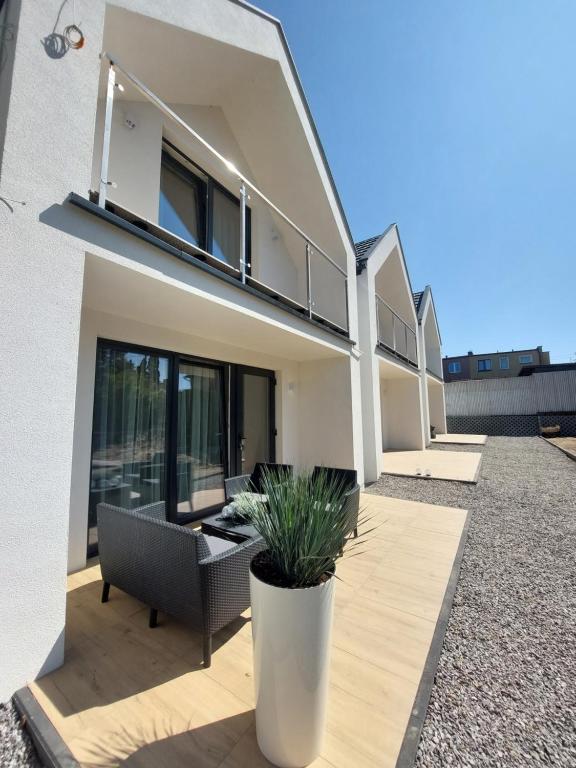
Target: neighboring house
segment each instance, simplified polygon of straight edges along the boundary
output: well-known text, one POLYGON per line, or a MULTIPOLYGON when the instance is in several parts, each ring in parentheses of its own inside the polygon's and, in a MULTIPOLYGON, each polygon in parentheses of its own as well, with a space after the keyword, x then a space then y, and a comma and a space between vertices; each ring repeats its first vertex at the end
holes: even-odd
MULTIPOLYGON (((97 546, 96 505, 101 501, 131 506, 164 499, 170 521, 189 522, 222 507, 224 476, 250 471, 256 461, 277 461, 304 467, 320 464, 356 469, 363 483, 361 397, 355 251, 342 208, 279 22, 239 0, 94 0, 78 9, 85 41, 81 50, 62 47, 56 3, 8 2, 0 77, 1 195, 8 201, 0 206, 2 395, 0 399, 3 524, 0 557, 4 593, 0 700, 64 660, 65 572, 82 568, 97 546)), ((374 420, 367 461, 369 479, 377 477, 377 455, 384 446, 423 447, 415 307, 395 226, 375 242, 359 278, 366 347, 366 407, 374 420)))
POLYGON ((425 436, 428 443, 432 427, 437 434, 447 433, 446 411, 442 370, 441 337, 431 287, 426 285, 424 292, 413 293, 414 302, 418 319, 418 333, 422 398, 425 421, 425 436))
POLYGON ((546 365, 550 363, 549 352, 543 351, 542 346, 533 349, 504 351, 477 355, 470 351, 466 356, 447 357, 443 358, 443 368, 444 378, 446 382, 474 379, 506 378, 519 376, 523 366, 546 365))
POLYGON ((359 335, 359 343, 361 354, 364 467, 366 480, 376 480, 382 472, 382 453, 386 450, 422 450, 428 441, 425 432, 427 420, 424 415, 418 347, 418 320, 408 273, 397 226, 393 224, 382 234, 356 244, 359 335))

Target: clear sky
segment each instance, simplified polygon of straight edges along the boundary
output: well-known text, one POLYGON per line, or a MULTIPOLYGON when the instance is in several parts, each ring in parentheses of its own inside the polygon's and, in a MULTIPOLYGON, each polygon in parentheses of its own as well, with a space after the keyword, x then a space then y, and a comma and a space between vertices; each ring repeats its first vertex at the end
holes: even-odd
POLYGON ((414 289, 432 284, 446 355, 541 346, 551 351, 552 362, 565 362, 576 355, 576 0, 252 0, 282 21, 356 241, 383 231, 392 222, 398 223, 414 289))

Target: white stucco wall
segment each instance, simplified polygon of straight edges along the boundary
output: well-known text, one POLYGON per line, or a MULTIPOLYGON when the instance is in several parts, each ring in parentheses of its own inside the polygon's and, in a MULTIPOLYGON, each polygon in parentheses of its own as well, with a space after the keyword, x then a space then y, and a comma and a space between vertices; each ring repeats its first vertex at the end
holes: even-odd
POLYGON ((358 464, 354 449, 352 398, 352 376, 348 359, 335 359, 300 363, 298 369, 298 404, 299 450, 297 465, 301 468, 309 468, 318 465, 357 469, 362 483, 362 467, 358 464))
POLYGON ((83 271, 82 250, 73 238, 43 222, 50 211, 58 208, 72 188, 84 190, 89 188, 103 10, 100 2, 83 6, 83 23, 91 33, 82 52, 72 52, 60 59, 48 58, 40 41, 52 31, 57 10, 53 5, 22 2, 13 73, 2 166, 2 193, 27 205, 15 205, 13 213, 4 205, 0 206, 0 369, 0 458, 2 535, 0 539, 0 577, 4 617, 0 631, 0 701, 4 701, 20 686, 61 663, 63 656, 68 521, 78 341, 79 337, 83 271))
POLYGON ((428 395, 429 417, 430 426, 434 426, 437 434, 442 434, 447 432, 446 417, 446 410, 444 390, 444 385, 430 380, 429 376, 427 387, 428 395))
POLYGON ((422 449, 422 428, 420 398, 420 386, 418 377, 409 378, 381 379, 381 396, 385 404, 382 409, 386 416, 386 427, 383 431, 383 450, 417 450, 422 449))

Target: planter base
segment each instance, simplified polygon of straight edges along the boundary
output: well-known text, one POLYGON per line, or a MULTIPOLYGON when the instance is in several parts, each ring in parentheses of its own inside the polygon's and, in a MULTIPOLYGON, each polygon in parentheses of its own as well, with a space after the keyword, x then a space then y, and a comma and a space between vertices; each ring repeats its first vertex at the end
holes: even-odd
POLYGON ((284 589, 266 584, 250 573, 256 704, 256 725, 258 745, 266 758, 279 768, 304 768, 320 755, 325 727, 335 578, 331 578, 325 584, 305 589, 284 589))

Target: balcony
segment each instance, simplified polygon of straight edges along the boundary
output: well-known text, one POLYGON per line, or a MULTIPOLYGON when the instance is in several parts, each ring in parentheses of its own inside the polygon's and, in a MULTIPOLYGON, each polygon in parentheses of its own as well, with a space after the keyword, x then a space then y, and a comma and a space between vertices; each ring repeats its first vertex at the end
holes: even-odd
POLYGON ((376 294, 377 336, 379 346, 414 367, 418 367, 417 341, 415 332, 392 308, 380 295, 376 294))
MULTIPOLYGON (((97 134, 91 195, 92 210, 119 224, 127 224, 132 232, 156 243, 193 265, 208 268, 211 273, 291 312, 342 336, 349 337, 346 255, 341 252, 333 257, 258 186, 244 163, 242 170, 206 138, 207 132, 194 124, 193 116, 208 108, 186 105, 170 106, 113 56, 102 54, 105 69, 104 88, 97 118, 97 134)), ((221 115, 219 133, 233 132, 221 115)), ((316 203, 312 195, 308 205, 313 209, 316 203)), ((224 143, 217 134, 219 148, 224 143)), ((73 202, 82 204, 75 195, 73 202)))

